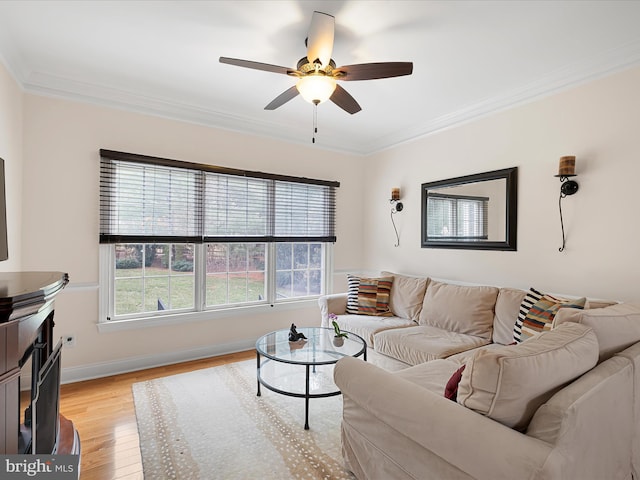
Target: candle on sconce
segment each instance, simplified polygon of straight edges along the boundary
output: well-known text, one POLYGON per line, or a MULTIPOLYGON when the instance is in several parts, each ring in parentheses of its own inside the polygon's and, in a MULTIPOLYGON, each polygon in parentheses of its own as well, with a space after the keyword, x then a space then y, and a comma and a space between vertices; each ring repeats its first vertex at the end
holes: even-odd
POLYGON ((556 176, 562 177, 575 176, 575 156, 564 156, 560 158, 558 175, 556 176))
POLYGON ((398 187, 393 187, 391 193, 391 200, 395 200, 396 201, 400 199, 400 188, 398 187))

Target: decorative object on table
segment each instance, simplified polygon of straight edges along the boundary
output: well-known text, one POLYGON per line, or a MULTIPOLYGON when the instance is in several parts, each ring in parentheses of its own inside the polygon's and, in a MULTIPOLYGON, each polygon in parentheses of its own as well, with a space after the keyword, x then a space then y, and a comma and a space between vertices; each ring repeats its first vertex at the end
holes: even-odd
POLYGON ((391 220, 393 225, 397 240, 396 244, 394 244, 394 248, 399 246, 399 235, 394 220, 393 215, 403 210, 403 204, 400 200, 400 187, 393 187, 391 193, 391 197, 390 202, 392 206, 391 211, 391 220))
POLYGON ((290 341, 289 344, 289 351, 292 352, 305 348, 307 344, 307 340, 302 339, 298 341, 290 341))
POLYGON ((292 323, 290 328, 289 337, 289 341, 291 342, 295 342, 301 340, 306 340, 306 336, 302 333, 297 331, 295 324, 292 323))
POLYGON ((575 169, 575 156, 564 156, 560 158, 558 174, 554 177, 559 177, 561 182, 561 189, 559 199, 559 209, 562 234, 562 247, 559 248, 559 252, 563 252, 565 247, 565 236, 562 211, 562 199, 568 196, 575 194, 578 190, 579 187, 577 182, 568 178, 576 176, 575 169))
MULTIPOLYGON (((344 338, 348 338, 348 334, 346 333, 341 331, 339 326, 335 319, 332 319, 332 323, 335 333, 335 335, 333 341, 334 346, 339 347, 343 345, 344 343, 344 338)), ((335 317, 335 315, 330 313, 329 318, 335 317)))

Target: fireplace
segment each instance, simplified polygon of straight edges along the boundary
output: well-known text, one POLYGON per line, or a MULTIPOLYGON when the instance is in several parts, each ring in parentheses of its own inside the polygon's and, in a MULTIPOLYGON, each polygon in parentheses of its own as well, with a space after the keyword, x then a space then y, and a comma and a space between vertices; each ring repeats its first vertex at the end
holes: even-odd
POLYGON ((60 428, 59 413, 60 381, 60 370, 62 342, 59 341, 52 354, 48 356, 42 367, 38 369, 37 366, 41 363, 39 357, 43 345, 36 345, 32 352, 35 359, 29 363, 30 371, 29 387, 26 391, 21 389, 21 419, 19 435, 19 446, 18 453, 50 454, 57 451, 60 428))
POLYGON ((54 340, 54 297, 68 282, 68 275, 57 272, 22 272, 18 273, 0 273, 0 416, 4 415, 4 426, 0 428, 0 454, 79 454, 80 448, 79 439, 72 423, 59 413, 61 360, 62 342, 54 340))

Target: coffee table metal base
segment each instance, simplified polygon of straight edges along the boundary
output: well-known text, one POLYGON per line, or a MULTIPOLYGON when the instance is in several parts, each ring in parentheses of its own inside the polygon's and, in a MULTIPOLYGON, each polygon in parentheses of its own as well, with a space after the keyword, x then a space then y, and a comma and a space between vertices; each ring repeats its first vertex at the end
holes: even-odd
POLYGON ((289 392, 275 387, 266 382, 260 375, 262 365, 273 360, 267 359, 261 363, 261 357, 260 353, 257 353, 257 396, 261 396, 261 385, 272 391, 283 395, 305 399, 305 420, 304 429, 309 430, 309 400, 312 398, 325 398, 340 395, 341 391, 337 390, 332 392, 328 392, 319 394, 310 394, 310 375, 315 369, 315 365, 304 365, 305 369, 305 392, 301 393, 289 392))

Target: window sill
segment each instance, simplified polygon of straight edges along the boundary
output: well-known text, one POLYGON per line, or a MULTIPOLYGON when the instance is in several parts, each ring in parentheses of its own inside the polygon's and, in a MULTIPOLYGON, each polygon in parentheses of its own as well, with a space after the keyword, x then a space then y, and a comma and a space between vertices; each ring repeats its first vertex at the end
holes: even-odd
POLYGON ((107 333, 124 330, 130 330, 181 324, 214 320, 238 316, 244 316, 252 314, 261 314, 270 313, 276 311, 286 311, 317 306, 317 298, 307 298, 303 300, 280 302, 273 305, 268 304, 227 308, 223 309, 194 312, 121 320, 104 321, 97 324, 99 333, 107 333))

